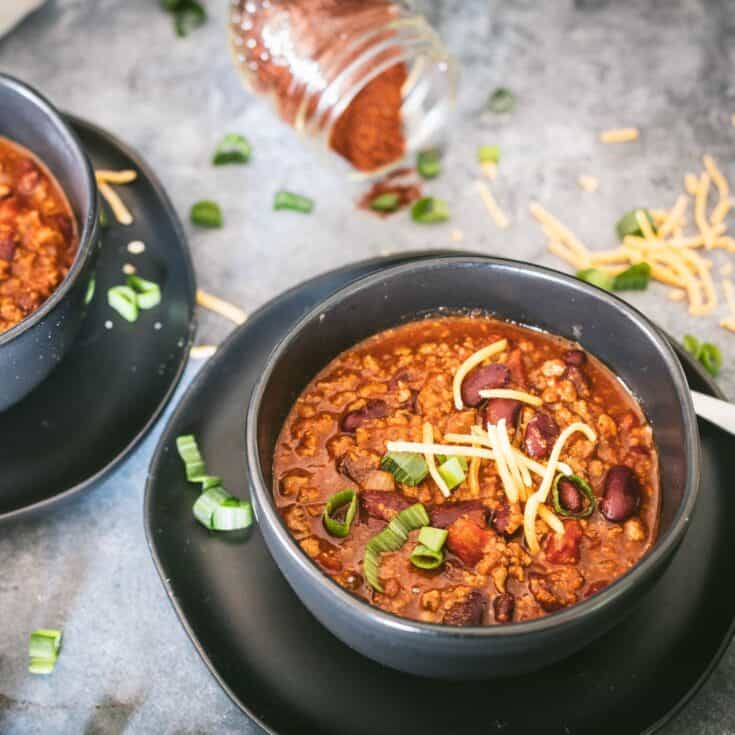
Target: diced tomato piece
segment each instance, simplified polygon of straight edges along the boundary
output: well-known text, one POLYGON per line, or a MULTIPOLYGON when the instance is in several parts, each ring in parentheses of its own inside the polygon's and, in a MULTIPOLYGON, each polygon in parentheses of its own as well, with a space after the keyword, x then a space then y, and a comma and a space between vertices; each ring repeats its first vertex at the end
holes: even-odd
POLYGON ((580 555, 580 541, 583 535, 581 527, 576 520, 564 521, 565 533, 561 536, 554 533, 549 534, 544 548, 547 558, 551 563, 560 564, 575 564, 579 561, 580 555))
POLYGON ((461 516, 448 527, 447 548, 462 560, 467 566, 473 566, 479 562, 483 555, 484 548, 491 536, 491 532, 481 527, 471 519, 461 516))

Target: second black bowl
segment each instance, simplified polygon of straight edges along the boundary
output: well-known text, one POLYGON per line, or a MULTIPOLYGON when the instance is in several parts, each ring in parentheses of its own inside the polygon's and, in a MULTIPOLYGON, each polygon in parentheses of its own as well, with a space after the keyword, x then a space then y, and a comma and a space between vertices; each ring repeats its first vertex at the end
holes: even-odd
POLYGON ((426 260, 395 267, 357 281, 323 302, 297 323, 271 355, 251 398, 247 419, 247 447, 251 492, 262 534, 279 568, 308 609, 333 633, 352 648, 381 663, 411 673, 442 678, 469 678, 518 674, 542 667, 571 654, 603 633, 630 611, 665 569, 686 532, 699 487, 699 444, 697 424, 684 373, 670 345, 647 319, 619 298, 560 273, 519 262, 487 258, 448 257, 426 260), (425 314, 479 308, 501 317, 575 340, 606 363, 637 397, 652 424, 660 461, 663 502, 659 537, 651 551, 630 571, 597 595, 566 609, 535 620, 503 625, 461 628, 417 622, 379 610, 344 590, 315 566, 288 531, 273 501, 273 452, 280 429, 292 405, 311 379, 337 355, 370 335, 425 314))

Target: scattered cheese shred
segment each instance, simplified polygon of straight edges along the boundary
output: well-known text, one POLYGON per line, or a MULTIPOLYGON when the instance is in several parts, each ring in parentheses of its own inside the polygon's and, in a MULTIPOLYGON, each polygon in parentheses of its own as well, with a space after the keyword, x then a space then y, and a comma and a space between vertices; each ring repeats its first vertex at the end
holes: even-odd
POLYGON ((668 292, 667 297, 670 301, 678 302, 686 299, 687 295, 686 291, 679 289, 673 289, 668 292))
POLYGON ((105 199, 110 207, 116 220, 123 225, 130 225, 133 221, 132 215, 115 191, 104 181, 98 181, 98 189, 100 193, 105 199))
POLYGON ((729 276, 733 271, 733 267, 732 262, 728 261, 720 267, 719 272, 720 276, 729 276))
POLYGON ((507 339, 501 339, 479 350, 468 357, 460 366, 455 374, 453 381, 453 397, 456 410, 461 410, 465 407, 462 400, 461 391, 462 383, 469 372, 485 360, 495 355, 500 353, 507 348, 507 339))
POLYGON ((484 181, 478 180, 476 183, 485 207, 499 228, 504 229, 508 228, 510 223, 507 217, 498 204, 489 188, 484 181))
POLYGON ((247 319, 247 315, 241 308, 197 288, 196 297, 197 304, 226 318, 238 325, 243 324, 247 319))
POLYGON ((108 170, 100 169, 95 171, 95 176, 98 183, 100 182, 114 184, 126 184, 131 183, 137 179, 137 172, 134 170, 108 170))
POLYGON ((521 391, 510 389, 488 389, 479 391, 479 395, 483 398, 501 398, 512 399, 520 401, 536 407, 540 406, 544 403, 540 398, 531 394, 521 391))
POLYGON ((463 231, 459 229, 454 229, 451 233, 451 238, 453 242, 460 242, 463 240, 464 236, 463 231))
POLYGON ((538 489, 529 497, 524 510, 524 532, 529 550, 532 554, 536 554, 540 549, 535 527, 535 521, 539 506, 545 503, 552 486, 561 452, 569 438, 575 433, 579 432, 585 435, 592 442, 596 441, 597 435, 591 427, 581 422, 574 422, 563 430, 555 443, 546 466, 546 470, 538 489))
POLYGON ((387 452, 409 452, 418 453, 426 455, 434 455, 441 454, 447 456, 479 457, 483 459, 495 460, 495 455, 490 450, 477 447, 446 445, 438 443, 428 442, 413 442, 397 440, 395 441, 386 441, 387 452))
MULTIPOLYGON (((437 485, 440 491, 445 498, 450 497, 451 493, 446 483, 439 473, 433 453, 425 452, 424 457, 429 469, 429 472, 432 478, 437 485)), ((423 440, 425 444, 432 444, 434 438, 432 425, 428 422, 424 422, 423 427, 423 440)))
POLYGON ((190 357, 193 359, 206 359, 214 355, 217 350, 217 345, 198 345, 192 347, 190 351, 190 357))
POLYGON ((639 138, 639 132, 638 128, 632 127, 627 128, 613 129, 604 131, 600 134, 599 138, 602 143, 609 144, 622 143, 634 141, 639 138))
POLYGON ((587 249, 575 235, 565 226, 538 203, 533 201, 530 206, 531 214, 546 227, 555 234, 557 239, 578 257, 584 260, 589 258, 589 253, 587 249))
POLYGON ((479 472, 481 465, 481 457, 472 457, 470 461, 468 476, 468 481, 471 495, 474 497, 479 497, 480 492, 479 477, 479 472))
POLYGON ((497 434, 497 427, 488 424, 487 431, 488 439, 491 445, 495 458, 496 467, 500 476, 504 491, 510 503, 517 503, 519 500, 519 492, 507 464, 505 455, 501 448, 497 434))
POLYGON ((583 190, 591 193, 596 192, 599 188, 599 179, 593 176, 585 175, 580 175, 577 180, 578 187, 583 190))
POLYGON ((558 535, 563 535, 565 531, 563 523, 553 512, 547 505, 539 505, 538 512, 539 517, 558 535))

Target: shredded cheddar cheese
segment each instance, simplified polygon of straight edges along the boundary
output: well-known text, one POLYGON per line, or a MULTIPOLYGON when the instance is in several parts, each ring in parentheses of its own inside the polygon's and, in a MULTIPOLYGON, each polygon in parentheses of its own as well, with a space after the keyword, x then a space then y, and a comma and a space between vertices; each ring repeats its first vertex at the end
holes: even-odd
POLYGON ((197 304, 226 318, 238 325, 243 324, 247 319, 247 314, 240 308, 200 289, 197 289, 196 296, 197 304))
POLYGON ((137 172, 134 170, 118 170, 120 171, 99 169, 95 171, 95 176, 98 183, 103 182, 113 184, 126 184, 131 183, 137 179, 137 172))
POLYGON ((498 204, 488 186, 483 181, 479 180, 476 183, 485 207, 499 228, 504 229, 508 228, 510 224, 509 220, 498 204))
POLYGON ((190 351, 190 357, 193 359, 206 359, 214 355, 217 349, 216 345, 198 345, 192 347, 190 351))
POLYGON ((100 180, 98 183, 98 189, 100 193, 105 199, 110 207, 116 220, 123 225, 130 225, 133 221, 132 215, 121 199, 118 195, 107 182, 100 180))
POLYGON ((639 138, 639 130, 634 127, 627 127, 629 128, 612 129, 604 131, 600 134, 599 138, 602 143, 609 144, 622 143, 634 141, 639 138))
MULTIPOLYGON (((446 483, 438 471, 434 455, 429 452, 425 452, 424 457, 428 467, 430 475, 438 487, 443 496, 446 498, 450 497, 451 493, 446 483)), ((430 422, 424 422, 423 427, 423 438, 425 444, 433 444, 433 428, 430 422)))
POLYGON ((538 510, 538 515, 557 535, 563 535, 565 530, 562 522, 547 505, 539 505, 538 510))
POLYGON ((521 391, 510 389, 487 389, 479 391, 479 395, 483 398, 499 398, 512 399, 520 401, 536 407, 540 406, 544 403, 540 398, 531 394, 521 391))
POLYGON ((577 180, 578 186, 583 190, 588 192, 593 193, 597 191, 599 187, 599 180, 595 177, 587 175, 580 175, 577 180))
POLYGON ((500 445, 496 427, 492 425, 488 424, 487 431, 488 439, 492 447, 495 458, 496 467, 500 476, 504 491, 507 498, 510 503, 517 503, 519 500, 519 490, 512 476, 507 464, 505 455, 500 445))

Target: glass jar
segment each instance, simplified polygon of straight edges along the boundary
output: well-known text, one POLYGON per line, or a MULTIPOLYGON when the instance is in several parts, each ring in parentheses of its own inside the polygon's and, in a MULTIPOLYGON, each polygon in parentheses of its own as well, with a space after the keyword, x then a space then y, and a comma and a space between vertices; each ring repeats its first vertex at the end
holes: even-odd
POLYGON ((270 101, 280 116, 302 136, 317 143, 321 148, 336 153, 352 172, 367 177, 381 176, 399 165, 407 156, 440 143, 447 128, 456 93, 458 69, 434 31, 408 0, 231 0, 230 41, 234 62, 248 89, 270 101))

